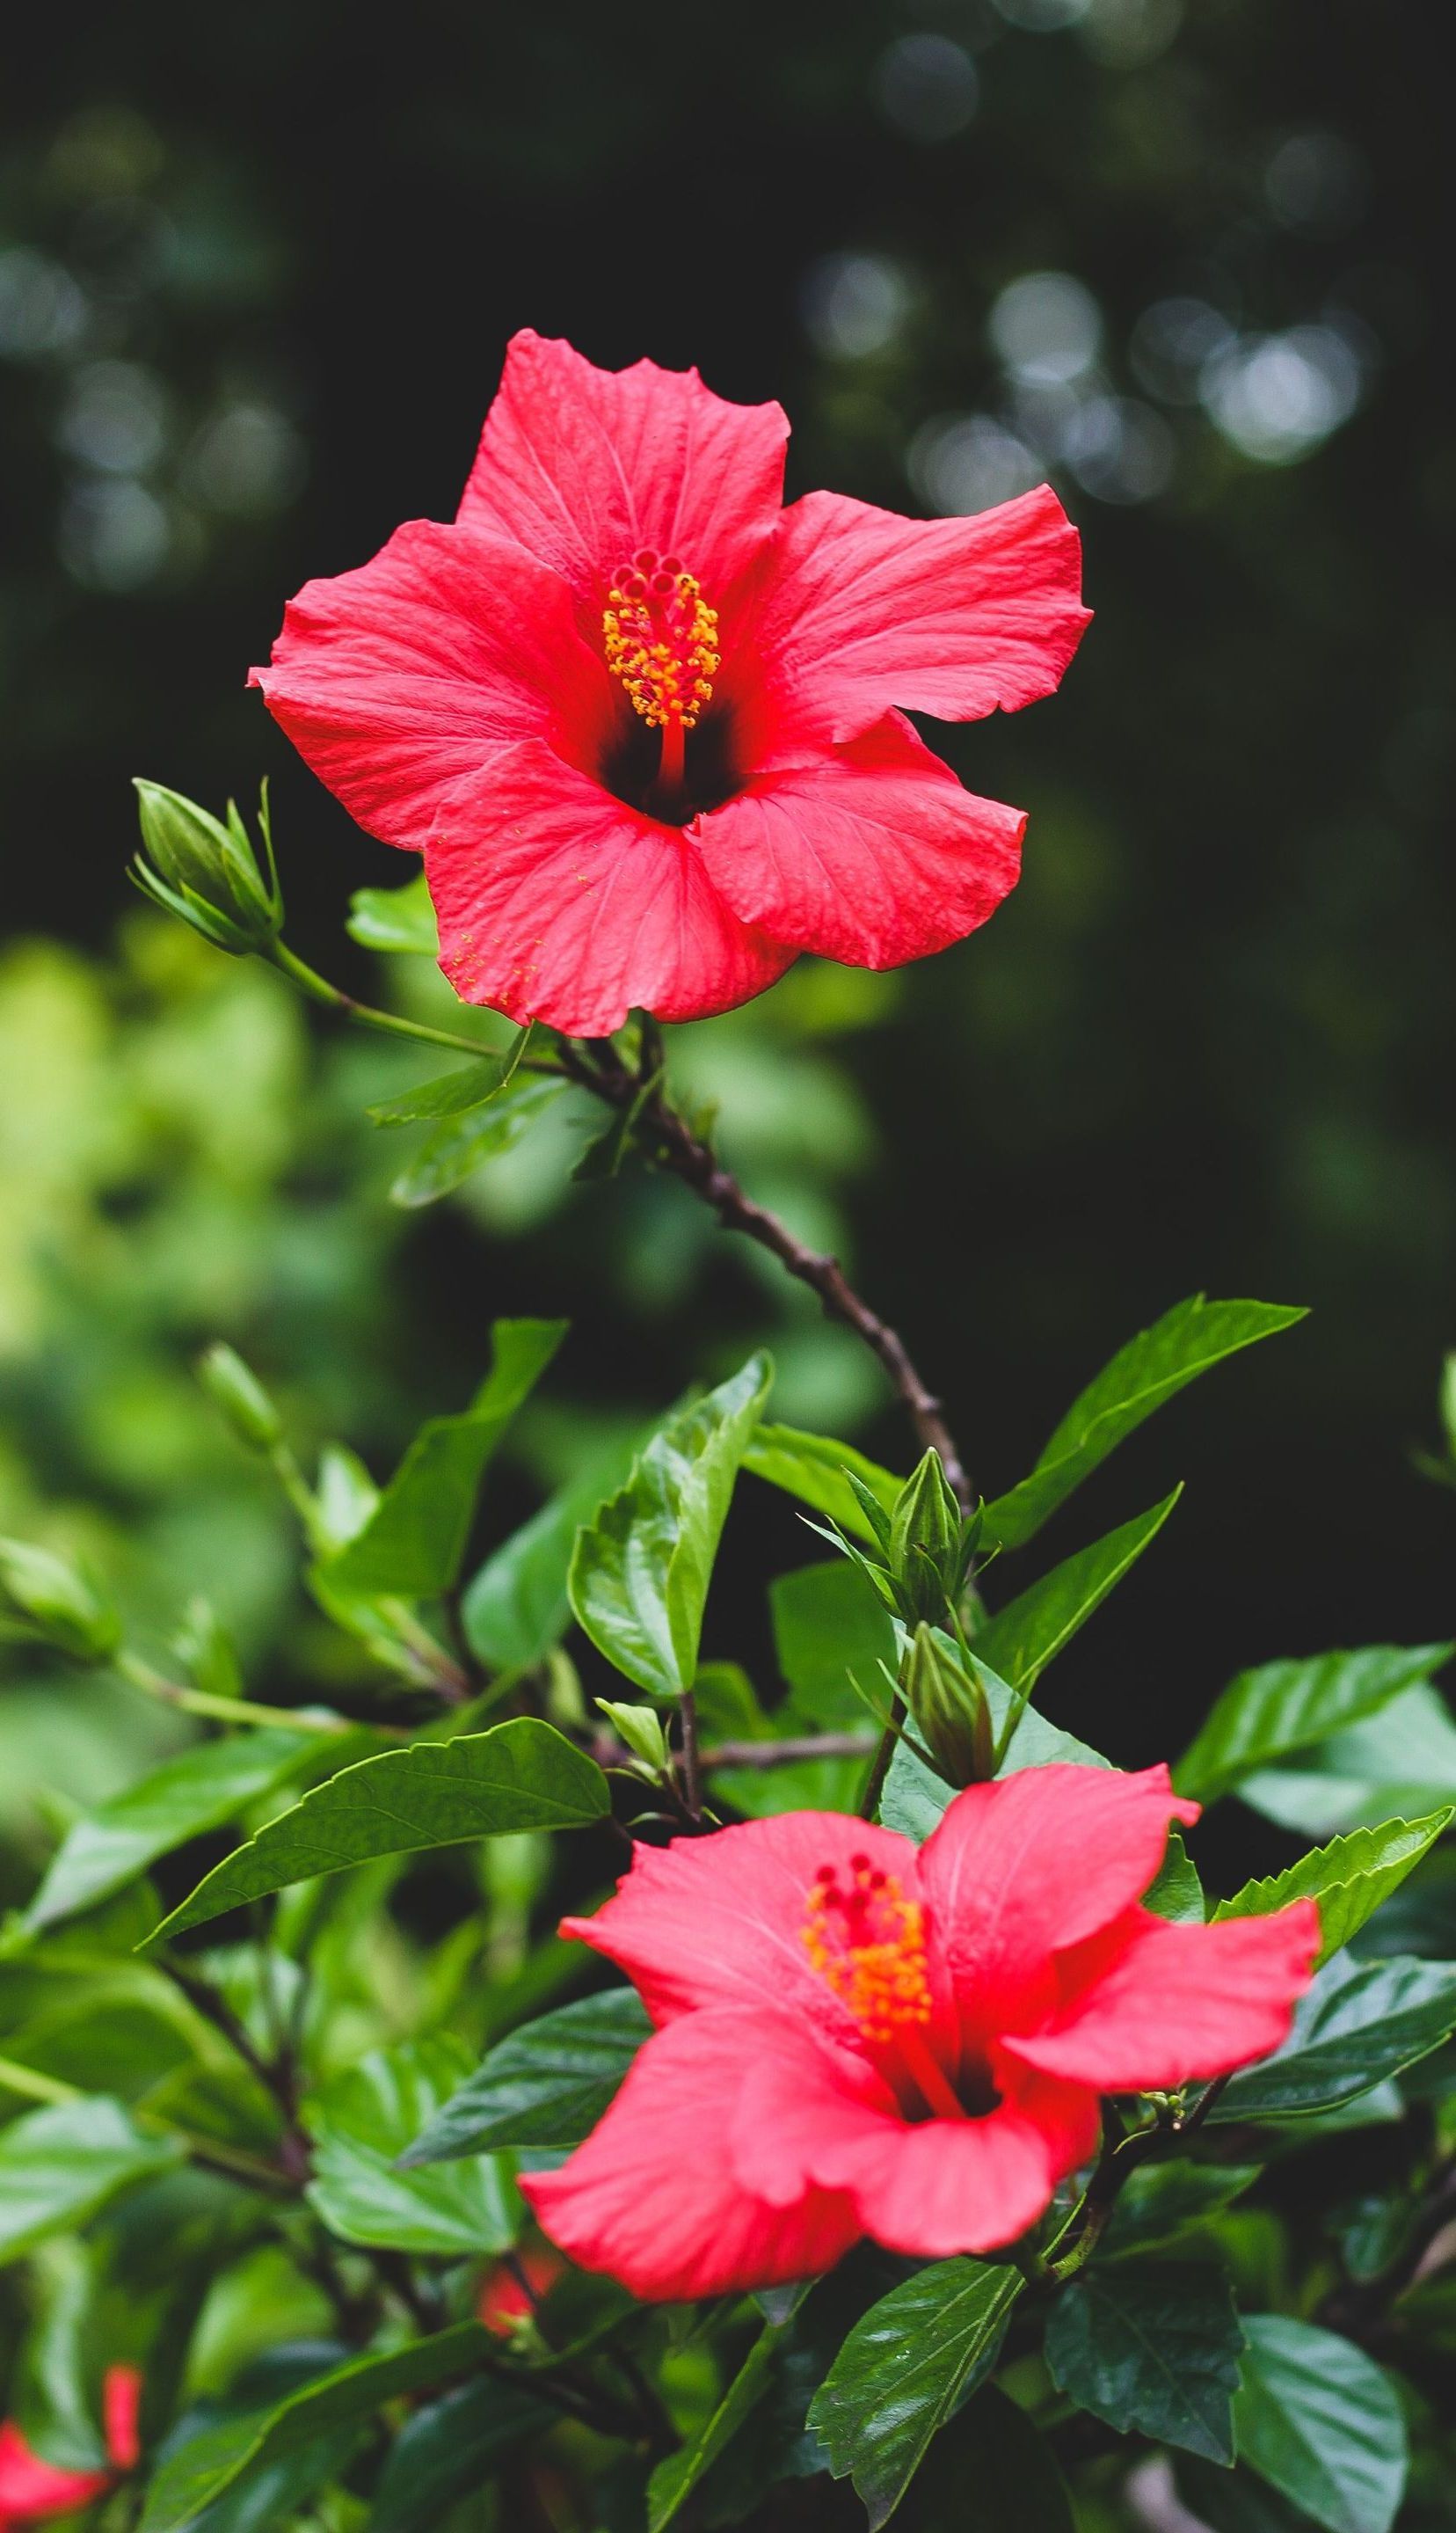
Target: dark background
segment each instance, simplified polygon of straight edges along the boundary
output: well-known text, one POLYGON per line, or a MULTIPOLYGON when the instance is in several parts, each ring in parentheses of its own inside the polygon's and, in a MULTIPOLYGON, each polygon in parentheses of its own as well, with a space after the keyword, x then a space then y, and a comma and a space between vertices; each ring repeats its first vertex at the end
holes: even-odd
MULTIPOLYGON (((336 0, 135 1, 30 19, 30 59, 9 65, 0 205, 0 658, 7 923, 101 945, 124 911, 129 775, 144 769, 212 801, 271 771, 296 938, 340 974, 337 917, 351 886, 404 875, 312 782, 242 686, 299 581, 361 561, 403 516, 451 514, 509 331, 529 323, 614 366, 646 352, 737 398, 781 397, 795 423, 790 491, 824 483, 903 509, 973 507, 1048 471, 1083 529, 1094 624, 1061 697, 1015 719, 936 737, 973 786, 1032 809, 1024 884, 983 936, 909 974, 880 1021, 842 1049, 878 1125, 878 1154, 849 1199, 858 1276, 945 1390, 974 1474, 992 1491, 1019 1475, 1073 1390, 1129 1332, 1194 1287, 1310 1303, 1312 1320, 1201 1386, 1130 1445, 1051 1537, 1061 1552, 1189 1476, 1191 1493, 1153 1555, 1057 1675, 1053 1709, 1133 1757, 1177 1741, 1232 1667, 1347 1640, 1435 1637, 1450 1623, 1451 1501, 1411 1473, 1453 1325, 1450 544, 1455 511, 1437 9, 1347 0, 740 1, 729 11, 558 0, 365 14, 336 0)), ((755 1325, 755 1289, 720 1260, 670 1306, 627 1315, 592 1269, 592 1218, 573 1209, 488 1267, 495 1305, 573 1311, 577 1384, 659 1404, 755 1325)), ((429 1404, 448 1403, 479 1359, 480 1243, 458 1216, 412 1238, 405 1339, 429 1404)), ((872 1448, 903 1450, 889 1414, 861 1430, 872 1448)))

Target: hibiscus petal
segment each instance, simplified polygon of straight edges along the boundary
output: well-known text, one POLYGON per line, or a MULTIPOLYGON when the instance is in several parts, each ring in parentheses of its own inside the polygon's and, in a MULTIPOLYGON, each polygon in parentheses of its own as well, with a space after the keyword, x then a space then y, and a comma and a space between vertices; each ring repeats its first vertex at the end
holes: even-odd
POLYGON ((900 1879, 907 1894, 913 1891, 917 1853, 908 1838, 842 1815, 802 1811, 728 1828, 705 1840, 678 1838, 662 1850, 639 1845, 615 1897, 591 1918, 567 1918, 560 1928, 617 1962, 634 1981, 651 2016, 660 2023, 706 2006, 763 2011, 766 2001, 783 2013, 806 2018, 832 2040, 857 2051, 863 2046, 856 2027, 826 1981, 812 1969, 803 1938, 810 1890, 827 1864, 847 1881, 856 1856, 900 1879))
POLYGON ((730 1009, 766 988, 792 961, 795 951, 741 923, 715 890, 691 837, 627 806, 541 742, 496 750, 451 793, 427 847, 427 878, 439 921, 440 965, 462 998, 498 1008, 520 1023, 535 1017, 571 1035, 599 1036, 619 1029, 634 1006, 670 1023, 730 1009))
POLYGON ((673 2022, 645 2044, 612 2104, 590 2137, 557 2172, 523 2176, 520 2185, 548 2235, 581 2267, 607 2271, 643 2299, 676 2301, 750 2289, 817 2274, 833 2266, 861 2233, 848 2197, 809 2188, 786 2206, 773 2207, 745 2191, 728 2157, 728 2139, 735 2093, 766 2037, 761 2002, 757 2015, 694 2014, 673 2022))
POLYGON ((778 716, 785 737, 813 729, 834 739, 851 737, 896 704, 957 721, 1020 707, 1055 690, 1090 619, 1079 598, 1079 539, 1051 489, 1045 486, 973 517, 916 522, 830 492, 813 492, 786 510, 754 574, 754 586, 725 623, 725 692, 760 676, 777 691, 778 716))
POLYGON ((944 949, 982 924, 1017 882, 1024 814, 969 794, 898 712, 817 763, 769 775, 693 826, 709 874, 735 913, 798 948, 852 965, 883 969, 944 949))
POLYGON ((911 2122, 855 2097, 830 2076, 814 2083, 805 2069, 777 2050, 765 2051, 738 2102, 733 2157, 741 2176, 766 2193, 774 2182, 775 2130, 808 2181, 827 2191, 851 2193, 862 2231, 891 2250, 932 2258, 989 2251, 1016 2240, 1044 2213, 1060 2181, 1096 2151, 1100 2117, 1096 2092, 1006 2065, 1001 2104, 981 2117, 911 2122))
POLYGON ((743 568, 779 518, 788 421, 777 403, 751 407, 728 402, 705 388, 696 371, 670 373, 644 359, 621 373, 598 370, 563 341, 548 340, 527 329, 513 338, 461 505, 461 521, 511 537, 566 576, 596 630, 612 576, 639 548, 676 557, 701 582, 710 604, 743 568))
POLYGON ((450 787, 477 770, 493 744, 534 737, 588 747, 614 708, 607 671, 577 635, 566 584, 513 545, 426 520, 404 524, 369 563, 334 577, 310 581, 288 607, 268 667, 253 669, 249 679, 312 768, 369 832, 393 845, 422 851, 450 787))
POLYGON ((1063 1977, 1074 1992, 1047 2031, 1005 2040, 1006 2050, 1032 2067, 1106 2091, 1159 2089, 1226 2074, 1278 2048, 1289 2032, 1294 2002, 1308 1985, 1319 1940, 1318 1912, 1312 1901, 1302 1901, 1274 1914, 1203 1926, 1171 1924, 1138 1908, 1085 1948, 1082 1962, 1067 1962, 1063 1977))
POLYGON ((1165 1765, 1135 1774, 1058 1763, 966 1789, 953 1801, 920 1854, 921 1879, 939 1941, 971 2027, 985 2032, 1032 2028, 1056 1997, 1052 1953, 1083 1941, 1118 1916, 1148 1888, 1162 1861, 1169 1822, 1196 1820, 1199 1806, 1174 1796, 1165 1765))
POLYGON ((77 2471, 52 2464, 34 2452, 12 2422, 0 2423, 0 2525, 13 2521, 18 2525, 77 2511, 107 2492, 113 2484, 109 2473, 77 2471))

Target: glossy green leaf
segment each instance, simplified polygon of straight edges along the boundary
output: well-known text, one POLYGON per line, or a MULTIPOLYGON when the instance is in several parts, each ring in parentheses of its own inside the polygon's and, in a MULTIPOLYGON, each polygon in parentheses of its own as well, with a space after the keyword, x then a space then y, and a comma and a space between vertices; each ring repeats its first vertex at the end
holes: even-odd
POLYGON ((1135 2428, 1148 2437, 1228 2465, 1235 2457, 1232 2405, 1244 2337, 1229 2282, 1218 2269, 1199 2267, 1095 2267, 1061 2291, 1048 2319, 1044 2354, 1052 2378, 1074 2403, 1124 2432, 1135 2428))
POLYGON ((353 2244, 464 2259, 507 2249, 520 2227, 519 2202, 506 2168, 494 2156, 474 2154, 468 2162, 422 2171, 400 2169, 400 2158, 447 2101, 470 2067, 470 2051, 452 2037, 439 2034, 377 2050, 341 2072, 304 2105, 303 2117, 316 2146, 309 2200, 332 2233, 353 2244))
POLYGON ((421 1208, 449 1195, 486 1162, 513 1149, 538 1117, 568 1088, 562 1078, 548 1074, 520 1075, 486 1105, 440 1122, 396 1177, 389 1190, 392 1203, 407 1209, 421 1208))
POLYGON ((837 2479, 849 2475, 868 2511, 870 2533, 886 2523, 906 2489, 934 2435, 994 2364, 1010 2313, 1023 2283, 1016 2268, 959 2257, 926 2267, 875 2304, 850 2330, 809 2410, 809 2424, 822 2440, 837 2479))
POLYGON ((362 2355, 289 2393, 272 2405, 226 2416, 176 2445, 157 2466, 147 2493, 140 2533, 190 2533, 195 2519, 248 2469, 275 2464, 322 2438, 376 2415, 385 2403, 471 2373, 494 2344, 479 2324, 466 2323, 383 2355, 362 2355))
POLYGON ((662 2533, 674 2520, 704 2475, 719 2458, 768 2388, 773 2353, 782 2330, 770 2323, 763 2327, 715 2411, 701 2430, 678 2451, 667 2457, 655 2468, 648 2486, 647 2533, 662 2533))
MULTIPOLYGON (((884 1670, 895 1671, 895 1622, 865 1577, 847 1561, 832 1559, 777 1576, 769 1591, 778 1667, 790 1691, 770 1718, 723 1722, 725 1738, 751 1738, 755 1731, 783 1737, 808 1737, 821 1730, 862 1732, 871 1743, 890 1694, 884 1670)), ((809 1759, 769 1770, 735 1769, 714 1773, 714 1791, 746 1814, 758 1818, 790 1809, 852 1809, 869 1767, 868 1757, 809 1759)))
POLYGON ((916 2533, 1077 2533, 1071 2499, 1047 2441, 1024 2410, 995 2385, 984 2384, 932 2449, 916 2481, 911 2510, 916 2533))
POLYGON ((419 1741, 360 1762, 324 1782, 213 1869, 150 1938, 153 1945, 292 1883, 378 1858, 512 1831, 584 1827, 610 1810, 610 1792, 601 1768, 553 1727, 535 1718, 519 1718, 448 1742, 419 1741))
POLYGON ((1220 1902, 1213 1914, 1215 1920, 1269 1914, 1301 1898, 1311 1897, 1318 1903, 1321 1932, 1320 1965, 1348 1942, 1386 1898, 1418 1864, 1455 1815, 1449 1807, 1414 1822, 1392 1821, 1333 1840, 1276 1875, 1250 1881, 1234 1897, 1220 1902))
POLYGON ((100 2094, 32 2111, 0 2128, 0 2265, 21 2258, 50 2236, 79 2227, 121 2191, 164 2171, 177 2160, 178 2149, 167 2139, 143 2134, 119 2101, 100 2094))
POLYGON ((398 888, 362 888, 352 894, 345 927, 351 937, 365 948, 384 953, 415 953, 437 957, 437 927, 425 875, 422 871, 398 888))
POLYGON ((514 1078, 531 1035, 531 1024, 517 1031, 505 1049, 484 1054, 369 1109, 368 1114, 374 1124, 386 1127, 460 1117, 495 1098, 514 1078))
POLYGON ((1247 2318, 1248 2343, 1234 2417, 1240 2457, 1327 2533, 1389 2533, 1404 2495, 1408 2469, 1407 2440, 1401 2401, 1385 2372, 1348 2339, 1281 2314, 1247 2318))
POLYGON ((1207 1804, 1245 1778, 1285 1754, 1309 1746, 1383 1707, 1414 1684, 1427 1680, 1451 1655, 1449 1643, 1407 1647, 1380 1646, 1273 1663, 1238 1676, 1223 1692, 1194 1740, 1173 1772, 1179 1791, 1207 1804))
POLYGON ((1053 1434, 1028 1477, 985 1507, 984 1537, 1011 1549, 1023 1544, 1131 1432, 1198 1376, 1242 1349, 1300 1322, 1306 1310, 1240 1300, 1212 1302, 1195 1293, 1132 1339, 1078 1396, 1053 1434))
POLYGON ((1136 2252, 1173 2240, 1185 2231, 1217 2215, 1254 2183, 1263 2167, 1252 2164, 1199 2164, 1183 2154, 1165 2163, 1143 2165, 1134 2170, 1121 2190, 1099 2248, 1100 2258, 1136 2252))
POLYGON ((460 1414, 431 1419, 422 1427, 365 1524, 327 1563, 327 1581, 349 1592, 419 1597, 440 1594, 453 1586, 467 1545, 482 1477, 498 1441, 560 1345, 568 1325, 564 1321, 505 1320, 494 1325, 492 1369, 469 1409, 460 1414))
POLYGON ((616 1988, 568 2004, 512 2032, 495 2046, 406 2147, 399 2159, 406 2169, 501 2148, 562 2148, 579 2144, 607 2109, 653 2027, 633 1988, 616 1988))
POLYGON ((1238 1790, 1241 1801, 1297 1834, 1318 1837, 1425 1814, 1433 1800, 1456 1802, 1456 1729, 1441 1693, 1432 1686, 1421 1685, 1404 1690, 1370 1720, 1342 1731, 1305 1755, 1301 1766, 1264 1768, 1244 1779, 1238 1790))
POLYGON ((789 1494, 839 1525, 847 1535, 875 1544, 871 1525, 844 1473, 848 1468, 888 1513, 893 1510, 904 1481, 847 1443, 782 1425, 764 1424, 754 1433, 744 1453, 743 1466, 758 1477, 789 1494))
POLYGON ((586 1470, 564 1487, 486 1560, 465 1590, 461 1606, 462 1623, 473 1654, 499 1672, 536 1666, 565 1633, 571 1618, 567 1581, 577 1531, 620 1485, 630 1466, 634 1445, 624 1441, 610 1452, 595 1454, 586 1470))
POLYGON ((68 1832, 27 1913, 27 1922, 38 1931, 110 1896, 160 1857, 193 1838, 225 1824, 251 1803, 275 1791, 319 1761, 319 1752, 294 1732, 262 1730, 203 1743, 167 1761, 97 1807, 68 1832))
POLYGON ((1200 1878, 1187 1852, 1181 1833, 1174 1829, 1169 1832, 1163 1862, 1156 1877, 1143 1897, 1143 1906, 1172 1922, 1186 1924, 1202 1924, 1206 1917, 1206 1906, 1200 1878))
POLYGON ((1402 1957, 1366 1963, 1338 1956, 1318 1976, 1297 2006, 1289 2038, 1274 2055, 1231 2078, 1209 2113, 1209 2124, 1302 2115, 1350 2100, 1427 2054, 1456 2031, 1456 1966, 1402 1957))
POLYGON ((609 1661, 648 1692, 676 1697, 693 1687, 703 1617, 716 1555, 745 1444, 758 1419, 773 1376, 770 1359, 758 1352, 732 1378, 668 1419, 638 1457, 626 1484, 578 1534, 569 1574, 570 1603, 580 1625, 609 1661))
POLYGON ((1182 1494, 1180 1485, 1159 1503, 1062 1563, 983 1623, 972 1641, 972 1650, 1017 1690, 1027 1690, 1133 1566, 1167 1519, 1182 1494))
MULTIPOLYGON (((902 1739, 891 1763, 879 1809, 881 1823, 922 1843, 934 1830, 956 1791, 920 1759, 909 1743, 902 1739)), ((1053 1762, 1107 1767, 1110 1763, 1091 1746, 1052 1725, 1029 1706, 1023 1709, 999 1773, 1004 1776, 1053 1762)), ((996 1732, 1002 1731, 1014 1694, 1008 1683, 981 1664, 980 1675, 996 1732)))
POLYGON ((408 2417, 384 2464, 368 2520, 367 2533, 436 2533, 456 2502, 484 2488, 496 2464, 527 2437, 541 2433, 560 2415, 527 2388, 490 2378, 462 2386, 408 2417))

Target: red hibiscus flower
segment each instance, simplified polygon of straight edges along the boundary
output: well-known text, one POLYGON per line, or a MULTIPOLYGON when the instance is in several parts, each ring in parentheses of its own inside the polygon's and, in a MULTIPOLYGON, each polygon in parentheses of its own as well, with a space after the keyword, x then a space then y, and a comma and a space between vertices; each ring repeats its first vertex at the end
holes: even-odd
POLYGON ((102 2390, 106 2445, 112 2468, 98 2471, 79 2471, 56 2466, 36 2454, 12 2421, 0 2422, 0 2533, 69 2515, 110 2492, 120 2476, 134 2467, 139 2458, 138 2416, 142 2387, 141 2374, 131 2367, 115 2366, 106 2372, 102 2390))
POLYGON ((672 1022, 729 1008, 768 986, 802 950, 880 969, 945 948, 983 922, 1016 881, 1023 815, 966 794, 895 706, 962 721, 1025 704, 1054 690, 1088 619, 1078 598, 1078 539, 1047 487, 975 517, 917 523, 824 491, 781 509, 786 420, 778 406, 739 407, 646 360, 621 373, 599 372, 566 345, 524 332, 514 339, 455 523, 408 522, 363 568, 308 584, 289 608, 269 666, 251 675, 300 752, 363 826, 386 842, 424 854, 445 972, 461 996, 584 1036, 611 1032, 635 1005, 672 1022))
POLYGON ((645 2299, 684 2299, 760 2287, 824 2271, 863 2235, 905 2255, 983 2253, 1016 2240, 1045 2212, 1057 2185, 1096 2150, 1101 2093, 1167 2088, 1227 2073, 1279 2045, 1318 1949, 1317 1909, 1303 1901, 1273 1915, 1206 1926, 1170 1924, 1137 1905, 1161 1863, 1169 1821, 1193 1821, 1199 1807, 1174 1797, 1164 1767, 1134 1775, 1053 1764, 961 1793, 926 1845, 836 1814, 793 1813, 638 1854, 615 1898, 593 1919, 563 1926, 626 1969, 658 2027, 598 2128, 561 2168, 521 2182, 550 2236, 583 2267, 609 2271, 645 2299))
POLYGON ((562 2273, 563 2264, 550 2249, 528 2250, 510 2262, 495 2263, 482 2281, 476 2297, 476 2317, 494 2335, 509 2338, 517 2323, 534 2318, 539 2305, 562 2273))

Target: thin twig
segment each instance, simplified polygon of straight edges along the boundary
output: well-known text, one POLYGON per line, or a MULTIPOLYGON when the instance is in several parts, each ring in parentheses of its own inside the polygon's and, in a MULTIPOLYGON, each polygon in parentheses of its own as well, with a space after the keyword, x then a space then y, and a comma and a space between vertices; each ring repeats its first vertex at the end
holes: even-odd
POLYGON ((763 1770, 809 1761, 868 1757, 877 1746, 873 1737, 848 1733, 757 1740, 729 1740, 702 1749, 701 1762, 704 1772, 722 1768, 742 1768, 763 1770))
MULTIPOLYGON (((640 1130, 644 1144, 655 1146, 657 1158, 713 1208, 725 1228, 742 1233, 776 1256, 788 1272, 815 1291, 827 1316, 850 1327, 877 1356, 908 1413, 922 1446, 936 1448, 958 1500, 968 1512, 974 1501, 973 1490, 944 1415, 942 1400, 926 1385, 897 1331, 879 1318, 849 1283, 838 1259, 800 1243, 781 1218, 750 1198, 705 1138, 697 1134, 658 1090, 640 1107, 640 1130)), ((623 1066, 612 1041, 592 1041, 586 1054, 562 1040, 561 1060, 572 1079, 618 1111, 635 1106, 641 1095, 641 1079, 623 1066)))
POLYGON ((696 1701, 691 1689, 683 1691, 679 1701, 681 1770, 685 1804, 691 1818, 695 1823, 701 1820, 703 1805, 702 1780, 696 1701))

